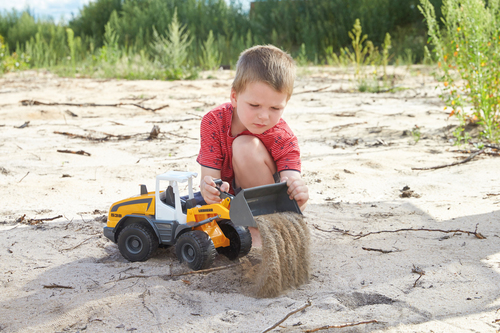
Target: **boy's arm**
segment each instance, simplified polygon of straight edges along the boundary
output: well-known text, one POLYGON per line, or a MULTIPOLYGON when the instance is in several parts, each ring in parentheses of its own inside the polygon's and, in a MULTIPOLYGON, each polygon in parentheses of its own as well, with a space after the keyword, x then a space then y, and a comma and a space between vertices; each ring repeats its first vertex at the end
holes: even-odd
MULTIPOLYGON (((207 204, 219 203, 221 200, 219 191, 216 189, 214 179, 221 179, 221 172, 222 171, 202 166, 201 167, 201 172, 200 191, 204 199, 207 204)), ((230 189, 229 183, 223 182, 222 187, 221 185, 221 190, 226 192, 230 189)))
POLYGON ((282 170, 280 174, 281 181, 286 181, 288 188, 288 194, 290 195, 290 199, 295 199, 301 211, 305 210, 309 197, 308 190, 307 186, 304 181, 301 177, 301 175, 298 171, 288 170, 282 170))

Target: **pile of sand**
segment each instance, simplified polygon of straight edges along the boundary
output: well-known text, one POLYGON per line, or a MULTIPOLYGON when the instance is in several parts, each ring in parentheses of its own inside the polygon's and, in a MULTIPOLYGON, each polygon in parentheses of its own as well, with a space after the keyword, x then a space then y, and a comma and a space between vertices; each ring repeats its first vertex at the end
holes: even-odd
POLYGON ((293 287, 298 287, 309 280, 310 266, 309 262, 310 256, 309 246, 310 244, 310 233, 303 216, 295 213, 287 212, 259 216, 255 219, 262 237, 262 260, 261 264, 256 266, 253 276, 253 280, 255 284, 255 294, 259 297, 265 298, 270 297, 276 297, 284 291, 293 287))

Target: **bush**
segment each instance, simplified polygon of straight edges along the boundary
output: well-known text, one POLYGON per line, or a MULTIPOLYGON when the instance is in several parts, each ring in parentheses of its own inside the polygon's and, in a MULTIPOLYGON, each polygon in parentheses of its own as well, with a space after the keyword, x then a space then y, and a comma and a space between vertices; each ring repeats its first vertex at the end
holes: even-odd
POLYGON ((444 89, 442 97, 447 107, 451 109, 450 116, 455 115, 460 121, 460 126, 455 133, 458 144, 469 139, 464 129, 467 124, 474 123, 481 126, 481 138, 490 141, 498 142, 500 138, 500 129, 499 125, 500 117, 500 69, 498 65, 500 61, 500 0, 489 0, 487 6, 483 0, 445 0, 442 7, 444 27, 443 32, 439 29, 433 7, 428 0, 422 0, 420 9, 426 18, 431 43, 433 44, 439 67, 439 80, 443 83, 444 89))

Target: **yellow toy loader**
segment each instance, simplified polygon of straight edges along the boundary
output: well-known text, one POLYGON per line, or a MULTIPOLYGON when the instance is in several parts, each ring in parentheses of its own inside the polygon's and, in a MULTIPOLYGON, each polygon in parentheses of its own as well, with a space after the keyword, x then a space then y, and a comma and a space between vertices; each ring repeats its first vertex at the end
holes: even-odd
MULTIPOLYGON (((182 262, 186 262, 191 269, 196 270, 209 268, 218 252, 232 260, 247 255, 253 245, 248 227, 257 227, 254 216, 286 211, 301 212, 295 200, 289 200, 286 183, 279 183, 241 190, 236 196, 221 191, 221 203, 198 205, 193 192, 193 179, 198 173, 190 172, 169 171, 156 177, 156 192, 148 192, 145 185, 141 185, 140 195, 113 203, 109 211, 107 225, 104 229, 104 236, 116 243, 123 257, 130 261, 146 261, 159 246, 175 246, 177 258, 182 262), (179 183, 187 183, 188 193, 184 198, 179 195, 179 183), (167 181, 169 186, 164 187, 167 181), (166 187, 165 191, 159 190, 166 187)), ((223 183, 217 180, 218 187, 223 183)))

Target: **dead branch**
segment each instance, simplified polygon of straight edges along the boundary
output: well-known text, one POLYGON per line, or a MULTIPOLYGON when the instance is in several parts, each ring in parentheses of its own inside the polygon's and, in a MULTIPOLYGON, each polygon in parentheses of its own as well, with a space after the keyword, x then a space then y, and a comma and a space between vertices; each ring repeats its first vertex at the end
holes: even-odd
POLYGON ((422 228, 416 229, 410 228, 406 228, 394 230, 385 230, 373 232, 371 232, 364 234, 359 234, 354 236, 356 240, 357 239, 365 237, 371 235, 385 233, 394 233, 398 232, 415 231, 439 232, 446 233, 464 233, 470 235, 474 235, 476 238, 481 239, 486 239, 486 237, 481 234, 482 233, 477 232, 477 224, 476 226, 476 230, 474 231, 468 231, 457 229, 452 230, 432 229, 422 228))
POLYGON ((51 106, 65 106, 88 107, 117 107, 124 106, 128 105, 137 107, 147 111, 155 112, 159 110, 163 109, 170 106, 168 104, 152 109, 154 108, 145 107, 139 104, 135 103, 118 103, 108 104, 86 103, 61 103, 55 102, 47 103, 34 100, 23 100, 19 102, 24 106, 40 105, 51 106))
POLYGON ((324 232, 338 232, 350 236, 355 237, 355 239, 366 237, 370 235, 385 233, 392 233, 412 231, 424 231, 431 232, 454 233, 464 233, 469 235, 473 235, 477 238, 481 239, 485 239, 487 238, 477 231, 477 224, 475 231, 468 231, 459 229, 449 230, 436 229, 420 228, 416 229, 412 228, 406 228, 394 230, 384 230, 373 232, 369 232, 365 234, 361 233, 357 234, 353 234, 346 230, 342 230, 335 227, 332 228, 332 230, 327 230, 319 228, 317 225, 312 225, 318 230, 324 232))
POLYGON ((31 219, 26 219, 25 221, 25 216, 27 215, 22 215, 24 216, 17 220, 19 223, 24 222, 31 225, 35 225, 42 222, 47 221, 51 221, 62 217, 64 216, 60 215, 50 218, 31 219))
POLYGON ((56 284, 53 284, 49 285, 43 285, 43 288, 52 289, 56 288, 67 289, 74 289, 74 287, 61 285, 56 284))
POLYGON ((57 152, 64 153, 79 154, 77 155, 91 156, 91 154, 82 150, 77 151, 65 150, 57 150, 57 152))
POLYGON ((396 252, 400 252, 400 250, 385 250, 373 248, 370 248, 362 247, 363 250, 368 251, 372 251, 384 253, 384 254, 396 252))
POLYGON ((174 277, 182 276, 186 275, 201 274, 211 273, 212 272, 231 268, 242 265, 240 264, 242 263, 235 263, 237 264, 233 264, 225 266, 211 268, 202 270, 185 272, 184 273, 172 274, 164 275, 162 276, 164 280, 174 277))
POLYGON ((313 93, 325 90, 331 87, 331 85, 321 88, 312 90, 307 90, 294 93, 294 95, 302 94, 307 93, 313 93))
POLYGON ((485 149, 482 149, 478 151, 471 154, 470 156, 463 160, 458 162, 456 162, 449 164, 432 167, 427 167, 419 168, 413 167, 410 169, 415 170, 433 170, 442 168, 449 167, 461 164, 466 163, 470 161, 477 156, 485 152, 485 149))
POLYGON ((349 323, 338 325, 331 325, 320 327, 315 329, 305 330, 304 332, 308 333, 317 331, 322 330, 333 328, 342 328, 355 326, 369 324, 374 323, 378 323, 378 321, 376 320, 369 320, 371 321, 367 321, 355 323, 349 323))
POLYGON ((265 333, 272 330, 289 318, 292 315, 298 312, 302 311, 308 307, 311 306, 311 302, 309 299, 306 304, 299 308, 290 312, 282 319, 263 331, 261 332, 264 333, 265 333))

